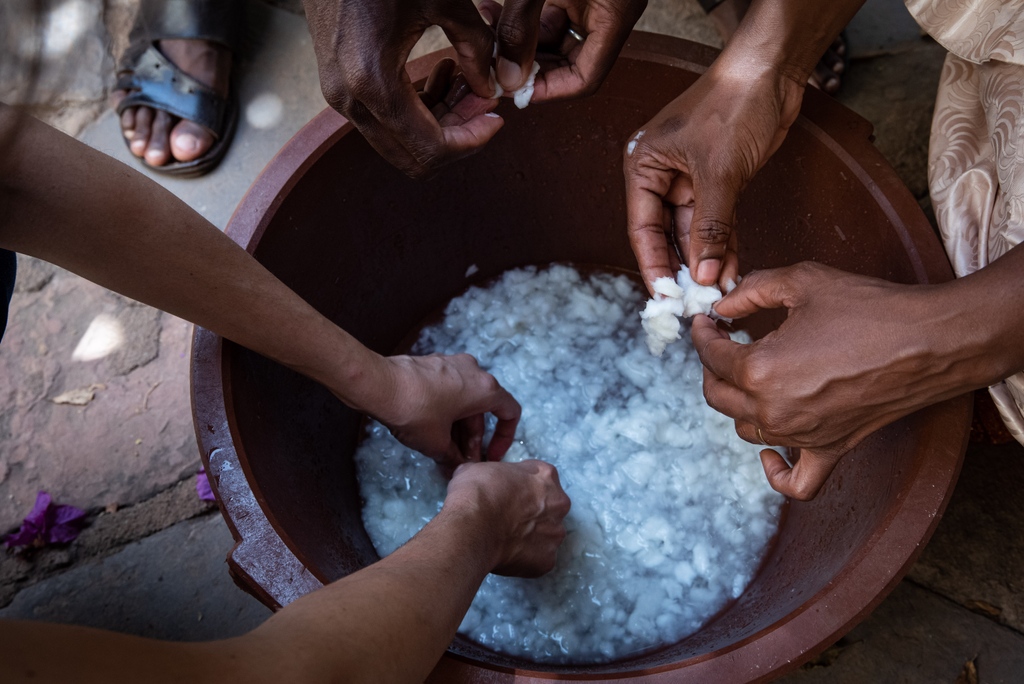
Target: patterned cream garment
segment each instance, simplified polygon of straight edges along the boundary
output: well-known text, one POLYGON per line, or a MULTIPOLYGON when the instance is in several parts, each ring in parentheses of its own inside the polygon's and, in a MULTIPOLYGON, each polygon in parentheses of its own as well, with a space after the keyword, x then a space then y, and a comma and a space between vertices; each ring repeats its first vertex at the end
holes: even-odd
MULTIPOLYGON (((950 52, 943 67, 932 124, 929 158, 929 190, 945 247, 957 276, 964 276, 983 268, 1024 241, 1024 0, 907 0, 907 7, 924 29, 950 52)), ((1012 435, 1024 444, 1024 372, 1020 372, 990 388, 991 395, 1012 435)))

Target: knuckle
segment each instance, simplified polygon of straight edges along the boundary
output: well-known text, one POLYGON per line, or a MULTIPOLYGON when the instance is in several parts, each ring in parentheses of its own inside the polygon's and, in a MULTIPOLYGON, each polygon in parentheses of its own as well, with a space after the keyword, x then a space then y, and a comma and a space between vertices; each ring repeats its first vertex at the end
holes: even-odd
POLYGON ((500 45, 517 49, 525 47, 529 37, 529 33, 522 22, 517 17, 507 21, 500 21, 496 31, 497 38, 500 45))
POLYGON ((704 218, 695 227, 691 229, 691 235, 695 234, 698 239, 703 242, 709 244, 726 244, 732 231, 732 227, 729 223, 716 219, 712 219, 704 218))

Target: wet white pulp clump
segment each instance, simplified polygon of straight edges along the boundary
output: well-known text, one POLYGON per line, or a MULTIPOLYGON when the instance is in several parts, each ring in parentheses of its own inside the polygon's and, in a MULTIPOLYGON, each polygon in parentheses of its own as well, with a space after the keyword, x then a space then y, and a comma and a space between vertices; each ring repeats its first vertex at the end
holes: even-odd
MULTIPOLYGON (((692 279, 688 268, 684 266, 677 274, 676 279, 665 277, 658 278, 653 284, 655 297, 647 301, 646 307, 640 314, 643 328, 647 335, 646 341, 651 354, 660 357, 669 344, 681 338, 680 332, 681 326, 679 318, 691 318, 700 313, 719 319, 713 307, 723 296, 721 291, 716 286, 702 286, 692 279)), ((734 283, 729 289, 735 287, 734 283)))
MULTIPOLYGON (((583 277, 572 267, 558 265, 542 270, 531 268, 509 271, 487 289, 474 288, 449 303, 443 322, 423 330, 414 352, 470 353, 517 398, 524 408, 516 442, 505 460, 540 459, 555 464, 573 506, 565 522, 568 532, 553 572, 534 580, 487 576, 459 631, 484 646, 544 663, 604 662, 677 641, 693 632, 745 590, 776 530, 783 498, 768 488, 758 458, 758 448, 737 438, 731 420, 708 407, 702 396, 700 363, 689 342, 673 345, 658 359, 645 349, 636 312, 644 298, 638 286, 627 277, 602 274, 583 277)), ((440 510, 447 486, 435 463, 399 444, 382 425, 374 423, 356 455, 365 527, 379 554, 387 555, 407 541, 440 510)))

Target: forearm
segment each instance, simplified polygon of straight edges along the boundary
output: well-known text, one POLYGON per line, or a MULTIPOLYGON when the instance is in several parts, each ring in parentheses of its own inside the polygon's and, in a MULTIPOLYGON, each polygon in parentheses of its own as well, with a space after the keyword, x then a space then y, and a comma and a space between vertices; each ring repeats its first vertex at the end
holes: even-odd
POLYGON ((746 71, 756 72, 765 69, 776 71, 799 84, 805 84, 816 63, 864 2, 864 0, 754 0, 735 33, 717 61, 719 68, 725 67, 740 74, 746 71))
POLYGON ((971 275, 934 287, 937 311, 931 334, 935 345, 942 350, 941 366, 947 366, 954 385, 948 392, 952 394, 991 385, 1024 369, 1024 245, 1019 245, 1000 258, 971 275))
MULTIPOLYGON (((56 264, 108 288, 201 325, 330 386, 351 392, 342 398, 356 406, 379 382, 368 381, 365 375, 376 373, 381 359, 310 307, 238 246, 172 194, 118 162, 34 120, 26 121, 0 161, 0 245, 56 264)), ((0 105, 0 123, 13 117, 13 111, 0 105)))
POLYGON ((305 674, 300 681, 319 682, 422 682, 451 642, 483 579, 495 564, 491 535, 479 515, 454 512, 445 509, 408 543, 384 559, 288 606, 258 629, 240 640, 240 646, 254 658, 267 660, 254 669, 271 672, 279 658, 273 653, 292 654, 291 664, 305 674), (273 644, 272 650, 262 646, 273 644))

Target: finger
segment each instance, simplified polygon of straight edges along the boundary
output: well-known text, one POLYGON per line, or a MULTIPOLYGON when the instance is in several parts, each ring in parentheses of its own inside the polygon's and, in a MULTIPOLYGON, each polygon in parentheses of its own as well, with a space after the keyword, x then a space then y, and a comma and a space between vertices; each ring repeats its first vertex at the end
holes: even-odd
POLYGON ((475 414, 456 423, 457 430, 453 430, 459 436, 456 440, 463 458, 469 462, 482 461, 482 445, 485 426, 483 414, 475 414))
POLYGON ((454 60, 445 58, 441 60, 434 65, 420 95, 420 99, 428 109, 432 109, 436 104, 443 101, 451 86, 456 65, 454 60))
POLYGON ((653 282, 662 277, 673 277, 674 273, 671 269, 669 244, 666 238, 667 226, 662 200, 660 195, 644 186, 644 179, 631 172, 627 162, 626 172, 627 231, 631 247, 636 257, 641 274, 651 294, 654 295, 653 282))
POLYGON ((762 309, 793 308, 797 302, 795 294, 789 284, 790 267, 748 273, 732 292, 715 304, 715 311, 722 316, 735 319, 745 317, 762 309))
POLYGON ((538 75, 533 99, 538 102, 577 97, 595 92, 611 69, 633 26, 627 21, 617 22, 603 22, 595 26, 578 48, 569 53, 567 57, 570 63, 568 66, 552 70, 538 75))
POLYGON ((719 329, 711 318, 699 313, 693 320, 691 327, 691 338, 694 346, 703 365, 715 375, 735 386, 735 370, 738 364, 742 363, 748 353, 749 346, 733 342, 725 332, 719 329))
POLYGON ((775 447, 784 444, 784 438, 780 436, 770 433, 765 429, 748 420, 737 420, 735 426, 737 434, 742 439, 752 444, 764 446, 771 446, 775 447))
POLYGON ((777 451, 766 449, 760 452, 761 461, 768 480, 773 489, 791 498, 806 501, 813 499, 827 480, 840 457, 829 456, 807 449, 801 449, 799 458, 791 468, 777 451))
POLYGON ((719 282, 720 289, 724 292, 729 292, 739 281, 738 239, 737 231, 733 231, 731 235, 725 258, 723 262, 719 282))
POLYGON ((703 373, 703 393, 706 401, 711 408, 737 421, 737 432, 741 438, 755 444, 764 444, 756 435, 756 425, 753 434, 749 431, 740 432, 740 423, 747 424, 754 413, 754 400, 742 390, 716 375, 712 371, 705 367, 703 373))
POLYGON ((154 166, 162 166, 170 160, 169 140, 172 121, 170 116, 166 111, 157 110, 154 116, 148 144, 144 157, 147 164, 154 166))
POLYGON ((521 87, 527 79, 535 59, 539 33, 540 19, 544 4, 543 0, 506 0, 503 7, 495 32, 497 39, 497 57, 496 71, 498 81, 506 91, 513 91, 521 87))
POLYGON ((474 92, 482 97, 491 98, 495 93, 495 85, 491 78, 491 63, 494 52, 494 34, 474 5, 467 0, 463 2, 449 3, 448 11, 437 22, 451 42, 458 56, 458 61, 467 80, 474 92))
POLYGON ((150 131, 153 115, 153 110, 148 107, 138 107, 136 109, 134 133, 131 140, 129 147, 132 153, 136 156, 140 158, 144 156, 149 143, 150 131))
POLYGON ((521 415, 521 405, 503 388, 499 388, 500 390, 496 398, 498 403, 492 405, 491 412, 499 419, 487 449, 487 460, 496 461, 502 459, 513 443, 515 438, 515 434, 521 415))
POLYGON ((703 285, 712 285, 718 281, 732 232, 736 205, 741 184, 730 178, 716 178, 705 180, 695 173, 693 179, 695 208, 689 234, 689 248, 687 259, 691 274, 695 281, 703 285))
POLYGON ((481 0, 477 7, 477 9, 487 24, 491 27, 496 26, 500 18, 503 9, 502 5, 494 0, 481 0))
POLYGON ((557 51, 561 55, 569 54, 572 50, 560 51, 567 37, 570 42, 569 46, 574 49, 579 46, 579 41, 566 34, 570 24, 568 15, 564 9, 553 5, 545 4, 540 14, 538 37, 538 51, 550 50, 557 51))

